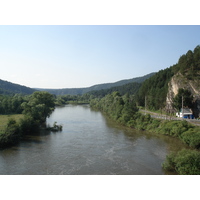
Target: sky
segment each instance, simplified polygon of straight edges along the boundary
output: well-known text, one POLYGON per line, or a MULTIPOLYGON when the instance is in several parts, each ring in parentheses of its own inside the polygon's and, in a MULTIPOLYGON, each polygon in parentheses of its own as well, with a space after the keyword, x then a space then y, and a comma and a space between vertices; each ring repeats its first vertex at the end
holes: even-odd
POLYGON ((189 50, 193 50, 196 46, 200 44, 200 26, 158 25, 0 25, 0 64, 1 72, 0 79, 27 86, 33 88, 73 88, 88 87, 96 84, 116 82, 116 81, 138 77, 167 68, 177 63, 180 56, 189 50))

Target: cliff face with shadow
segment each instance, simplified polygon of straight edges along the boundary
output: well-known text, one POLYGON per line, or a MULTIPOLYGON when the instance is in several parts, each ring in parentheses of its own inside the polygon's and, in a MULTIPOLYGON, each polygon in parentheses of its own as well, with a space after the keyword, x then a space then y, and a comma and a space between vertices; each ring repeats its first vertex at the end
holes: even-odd
POLYGON ((189 79, 187 76, 187 74, 184 74, 184 75, 179 72, 173 76, 168 84, 168 91, 166 101, 166 109, 173 109, 172 105, 173 99, 178 93, 178 90, 181 88, 188 90, 192 93, 194 100, 194 106, 192 109, 195 115, 198 116, 200 112, 200 81, 199 76, 195 76, 195 77, 189 79))

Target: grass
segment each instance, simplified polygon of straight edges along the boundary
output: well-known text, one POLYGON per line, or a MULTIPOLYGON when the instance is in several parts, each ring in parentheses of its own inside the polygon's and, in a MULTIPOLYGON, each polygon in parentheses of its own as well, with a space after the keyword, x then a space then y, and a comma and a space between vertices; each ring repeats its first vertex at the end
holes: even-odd
POLYGON ((12 118, 13 119, 17 121, 18 122, 22 117, 23 119, 23 114, 15 114, 11 115, 0 115, 0 131, 4 130, 4 129, 7 124, 8 120, 12 118))

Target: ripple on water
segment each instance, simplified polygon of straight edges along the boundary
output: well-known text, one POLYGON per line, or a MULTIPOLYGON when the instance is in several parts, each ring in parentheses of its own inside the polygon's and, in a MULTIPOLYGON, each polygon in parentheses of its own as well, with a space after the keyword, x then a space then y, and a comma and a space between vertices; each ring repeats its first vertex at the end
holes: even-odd
POLYGON ((128 129, 120 126, 107 119, 99 112, 91 111, 89 107, 83 106, 73 106, 69 105, 61 108, 56 108, 54 112, 48 120, 48 124, 53 124, 55 121, 59 124, 63 124, 63 132, 44 134, 37 134, 28 137, 18 145, 12 148, 6 149, 0 152, 0 174, 109 174, 164 174, 161 167, 161 163, 163 162, 168 151, 173 148, 176 148, 177 143, 173 143, 161 137, 156 137, 145 132, 128 129))

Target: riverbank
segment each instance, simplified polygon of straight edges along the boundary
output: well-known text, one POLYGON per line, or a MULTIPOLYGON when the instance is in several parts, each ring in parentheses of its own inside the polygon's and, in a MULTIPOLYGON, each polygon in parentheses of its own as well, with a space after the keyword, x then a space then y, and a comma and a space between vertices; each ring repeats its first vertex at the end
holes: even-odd
POLYGON ((11 118, 17 121, 18 122, 20 122, 18 121, 24 117, 24 115, 22 114, 13 114, 11 115, 0 115, 0 133, 4 130, 5 130, 7 124, 10 118, 11 120, 11 118))
POLYGON ((66 175, 140 175, 157 175, 172 174, 166 172, 162 169, 161 164, 164 160, 166 155, 169 151, 178 151, 179 148, 183 148, 181 143, 168 137, 152 135, 147 132, 134 130, 120 125, 106 117, 100 112, 91 110, 89 106, 85 105, 67 105, 63 107, 57 107, 50 117, 47 120, 47 124, 53 125, 55 121, 63 125, 63 131, 58 133, 49 132, 43 131, 29 135, 23 138, 20 143, 10 148, 7 148, 0 152, 0 174, 39 175, 57 175, 61 174, 66 175))
POLYGON ((184 143, 190 147, 190 149, 183 149, 176 153, 172 152, 166 156, 166 160, 162 164, 163 169, 167 171, 176 172, 181 175, 200 175, 200 154, 199 150, 200 146, 200 128, 191 124, 186 121, 160 120, 152 118, 149 114, 143 115, 138 113, 137 117, 133 120, 131 120, 126 124, 122 124, 129 127, 140 130, 146 130, 153 133, 160 135, 160 134, 168 136, 175 138, 178 138, 184 143))
MULTIPOLYGON (((131 102, 130 98, 126 97, 127 96, 122 97, 116 92, 111 94, 101 99, 96 99, 92 100, 90 104, 92 108, 94 108, 103 112, 109 117, 114 120, 118 123, 128 127, 140 130, 145 130, 159 134, 166 135, 173 137, 179 138, 182 142, 186 144, 193 150, 190 151, 195 151, 194 155, 191 153, 187 154, 191 156, 190 160, 200 159, 200 154, 199 150, 200 146, 200 127, 191 124, 185 120, 184 121, 164 120, 159 119, 155 118, 152 118, 150 114, 143 115, 145 114, 140 113, 134 102, 131 102)), ((170 159, 166 160, 167 161, 171 167, 165 167, 168 169, 176 171, 180 174, 191 174, 194 172, 190 171, 182 172, 185 170, 179 171, 177 169, 179 164, 176 165, 176 161, 179 159, 173 159, 173 162, 168 162, 170 159)), ((194 163, 192 163, 192 167, 194 168, 193 164, 194 164, 197 169, 194 174, 200 174, 200 164, 194 163)), ((182 162, 181 166, 182 168, 186 167, 187 163, 182 162)), ((179 156, 176 155, 172 157, 179 156)), ((183 160, 184 162, 184 157, 183 160)))

